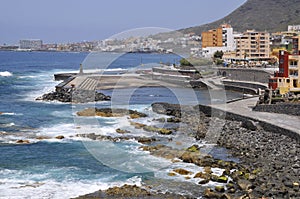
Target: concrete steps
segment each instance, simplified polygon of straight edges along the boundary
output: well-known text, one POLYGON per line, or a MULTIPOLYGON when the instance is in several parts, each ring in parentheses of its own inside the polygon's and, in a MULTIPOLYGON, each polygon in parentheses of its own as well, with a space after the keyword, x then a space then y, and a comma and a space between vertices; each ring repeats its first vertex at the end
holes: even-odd
POLYGON ((215 81, 218 81, 216 79, 208 78, 204 78, 200 80, 205 84, 205 86, 206 84, 208 88, 213 89, 217 89, 215 90, 220 89, 220 87, 216 85, 215 81))
POLYGON ((98 86, 98 81, 94 79, 90 78, 87 77, 77 88, 83 90, 96 90, 97 84, 98 86))

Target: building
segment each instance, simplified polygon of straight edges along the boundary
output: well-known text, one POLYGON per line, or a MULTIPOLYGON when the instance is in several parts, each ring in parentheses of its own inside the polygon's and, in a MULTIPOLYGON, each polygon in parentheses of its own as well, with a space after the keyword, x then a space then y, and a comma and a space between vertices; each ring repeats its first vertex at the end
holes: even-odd
POLYGON ((42 40, 38 39, 23 39, 25 40, 20 40, 19 43, 19 48, 22 49, 35 50, 39 50, 41 49, 43 44, 42 40))
POLYGON ((223 51, 223 52, 227 51, 231 51, 235 50, 235 46, 233 32, 233 28, 228 24, 224 24, 222 25, 216 29, 211 30, 204 32, 202 32, 202 49, 204 53, 205 51, 206 57, 212 56, 214 52, 219 51, 223 51))
POLYGON ((248 30, 242 34, 238 35, 235 37, 236 47, 236 57, 234 58, 245 59, 258 59, 256 60, 268 58, 270 57, 270 34, 266 32, 259 32, 252 30, 248 30))
MULTIPOLYGON (((289 92, 300 93, 300 61, 299 44, 293 53, 294 54, 290 54, 286 51, 280 51, 279 54, 279 71, 274 73, 274 77, 269 78, 269 87, 270 89, 278 91, 279 94, 285 94, 289 92)), ((299 42, 299 35, 298 37, 293 39, 293 43, 299 42)))
POLYGON ((299 50, 300 44, 300 35, 293 37, 292 40, 292 54, 297 55, 295 54, 300 54, 300 48, 299 50))
POLYGON ((300 25, 288 25, 288 31, 291 31, 300 32, 300 25))

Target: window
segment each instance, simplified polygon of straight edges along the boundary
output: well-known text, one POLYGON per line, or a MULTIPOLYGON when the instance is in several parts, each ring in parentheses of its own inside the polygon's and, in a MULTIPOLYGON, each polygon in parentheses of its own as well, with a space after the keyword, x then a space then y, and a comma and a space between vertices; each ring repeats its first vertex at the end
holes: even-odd
POLYGON ((299 65, 298 64, 298 62, 296 61, 290 61, 290 65, 295 66, 299 65))

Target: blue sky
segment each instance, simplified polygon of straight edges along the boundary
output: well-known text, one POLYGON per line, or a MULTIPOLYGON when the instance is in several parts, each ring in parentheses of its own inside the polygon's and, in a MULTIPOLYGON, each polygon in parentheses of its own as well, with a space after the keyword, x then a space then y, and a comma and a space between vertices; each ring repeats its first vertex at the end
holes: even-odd
POLYGON ((64 42, 70 42, 88 40, 99 40, 107 38, 120 32, 135 28, 150 27, 159 27, 171 29, 179 29, 203 24, 211 22, 221 18, 228 14, 245 2, 247 0, 153 0, 149 1, 143 0, 0 0, 1 5, 0 18, 0 44, 17 44, 20 39, 34 38, 42 39, 45 43, 64 42))

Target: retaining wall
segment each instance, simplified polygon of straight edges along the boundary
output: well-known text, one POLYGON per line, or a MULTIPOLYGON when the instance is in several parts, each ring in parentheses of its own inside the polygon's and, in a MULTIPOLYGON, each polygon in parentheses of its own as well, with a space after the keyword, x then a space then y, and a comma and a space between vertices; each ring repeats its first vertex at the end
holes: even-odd
POLYGON ((208 116, 212 116, 230 120, 235 121, 239 121, 243 123, 245 127, 246 126, 251 129, 253 127, 257 124, 263 128, 264 130, 285 135, 297 140, 300 141, 300 134, 298 134, 298 133, 269 123, 255 119, 248 117, 229 112, 224 111, 219 109, 213 108, 209 106, 203 105, 196 105, 198 106, 200 111, 201 111, 208 116))
POLYGON ((271 105, 266 104, 262 104, 256 105, 253 109, 254 111, 267 112, 278 113, 282 114, 286 114, 300 116, 300 104, 290 103, 285 103, 283 104, 269 104, 271 105))
POLYGON ((220 75, 229 79, 241 81, 248 81, 264 83, 268 83, 270 75, 273 75, 273 73, 268 71, 266 71, 263 69, 257 69, 239 68, 218 68, 219 74, 220 75))

